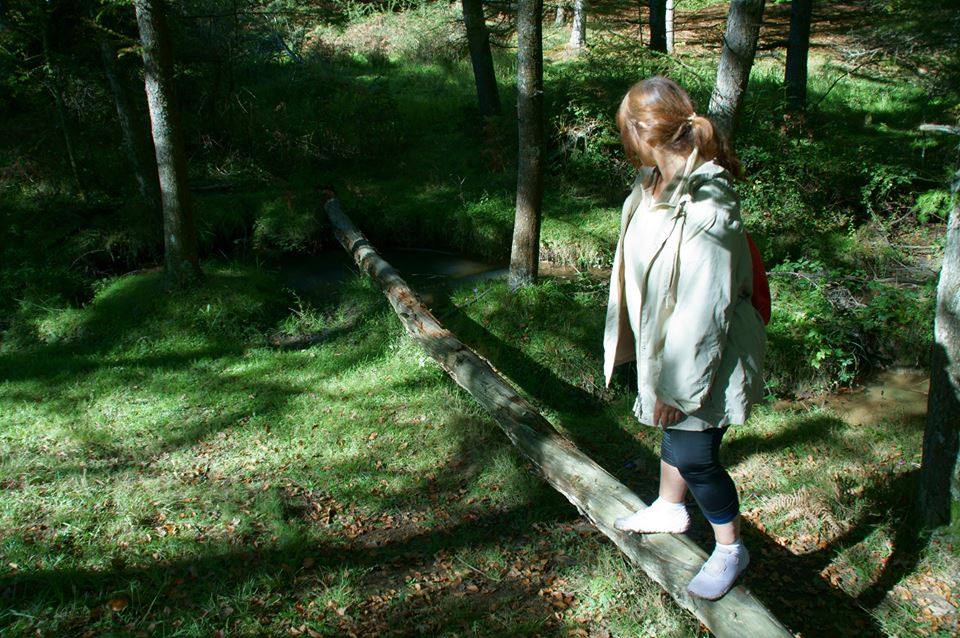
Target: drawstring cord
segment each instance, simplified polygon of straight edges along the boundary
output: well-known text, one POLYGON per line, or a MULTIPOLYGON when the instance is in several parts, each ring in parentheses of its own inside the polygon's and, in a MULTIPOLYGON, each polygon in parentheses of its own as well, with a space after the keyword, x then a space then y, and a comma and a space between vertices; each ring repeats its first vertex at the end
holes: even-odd
POLYGON ((686 161, 680 182, 671 197, 670 202, 675 204, 675 212, 672 219, 676 220, 680 216, 680 226, 676 242, 676 249, 670 275, 668 280, 667 297, 664 305, 665 317, 671 313, 676 304, 679 275, 680 249, 683 239, 683 233, 687 216, 685 209, 686 203, 691 200, 690 194, 685 191, 689 181, 690 175, 698 154, 698 149, 694 146, 686 161))
POLYGON ((674 222, 675 227, 679 223, 676 239, 676 247, 663 305, 663 312, 659 313, 656 329, 658 338, 654 340, 654 351, 657 355, 662 347, 664 325, 676 306, 677 300, 680 263, 680 249, 683 239, 683 233, 687 217, 685 207, 687 203, 692 199, 689 193, 685 192, 697 155, 697 150, 695 146, 686 163, 679 183, 668 203, 675 207, 675 212, 671 218, 674 222))
POLYGON ((667 316, 671 313, 676 304, 679 275, 680 259, 680 249, 683 239, 683 232, 687 217, 685 209, 685 205, 689 199, 687 195, 678 205, 675 217, 681 217, 680 222, 680 226, 676 243, 676 249, 673 263, 671 269, 671 273, 668 281, 667 300, 664 307, 667 316))

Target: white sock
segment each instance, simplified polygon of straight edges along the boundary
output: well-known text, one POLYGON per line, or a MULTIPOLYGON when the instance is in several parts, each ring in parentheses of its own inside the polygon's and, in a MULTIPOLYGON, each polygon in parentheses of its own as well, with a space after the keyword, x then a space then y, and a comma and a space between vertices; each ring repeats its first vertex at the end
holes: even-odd
POLYGON ((716 550, 729 552, 740 551, 743 547, 742 539, 738 538, 737 540, 729 544, 725 544, 716 542, 716 550))
POLYGON ((650 507, 661 507, 665 509, 672 510, 680 510, 686 507, 684 502, 675 503, 668 501, 664 500, 663 498, 658 496, 658 497, 655 501, 651 503, 650 507))
POLYGON ((656 532, 681 533, 687 530, 691 520, 684 503, 672 503, 658 498, 647 507, 637 511, 630 515, 616 519, 614 526, 618 529, 639 532, 656 532))

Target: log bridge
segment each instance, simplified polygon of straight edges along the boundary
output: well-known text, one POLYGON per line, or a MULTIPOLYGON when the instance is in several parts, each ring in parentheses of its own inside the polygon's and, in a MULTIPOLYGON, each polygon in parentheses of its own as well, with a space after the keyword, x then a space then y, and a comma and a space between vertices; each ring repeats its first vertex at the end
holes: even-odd
POLYGON ((438 321, 418 295, 379 254, 343 211, 333 191, 328 189, 324 193, 324 207, 336 237, 360 268, 377 282, 394 309, 409 336, 446 370, 450 377, 478 401, 523 455, 535 465, 539 473, 551 486, 562 494, 601 532, 616 544, 631 562, 664 588, 680 605, 694 615, 717 637, 741 638, 747 636, 758 638, 794 636, 756 597, 741 585, 737 585, 718 601, 710 601, 690 596, 685 587, 707 557, 706 553, 687 536, 668 534, 636 534, 615 529, 612 524, 617 517, 626 515, 648 506, 640 498, 558 432, 507 380, 489 361, 464 344, 438 321))

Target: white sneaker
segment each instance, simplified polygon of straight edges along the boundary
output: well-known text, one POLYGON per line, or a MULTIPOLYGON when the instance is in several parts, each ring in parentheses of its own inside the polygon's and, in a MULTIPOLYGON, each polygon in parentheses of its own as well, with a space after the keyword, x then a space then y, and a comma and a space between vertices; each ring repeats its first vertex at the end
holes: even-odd
POLYGON ((641 533, 683 533, 690 527, 690 517, 684 504, 663 501, 658 498, 651 505, 628 516, 617 518, 613 524, 616 529, 641 533))
POLYGON ((740 544, 736 550, 716 548, 701 568, 697 575, 688 583, 687 588, 688 593, 693 596, 710 600, 719 599, 731 589, 740 573, 742 573, 749 563, 750 557, 746 547, 740 544))

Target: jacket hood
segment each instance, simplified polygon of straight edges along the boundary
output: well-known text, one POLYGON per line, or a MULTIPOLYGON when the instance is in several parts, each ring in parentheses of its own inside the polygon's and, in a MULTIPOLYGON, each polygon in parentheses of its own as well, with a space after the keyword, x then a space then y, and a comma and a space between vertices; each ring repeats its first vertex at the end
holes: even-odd
MULTIPOLYGON (((729 181, 733 182, 733 177, 727 170, 712 159, 704 161, 698 157, 697 148, 691 152, 695 165, 688 171, 686 176, 687 184, 686 191, 691 192, 695 190, 711 177, 720 175, 729 181)), ((639 170, 634 183, 635 188, 642 188, 642 184, 654 169, 654 167, 643 166, 639 170)), ((682 169, 664 189, 668 190, 674 188, 682 181, 682 169)))

